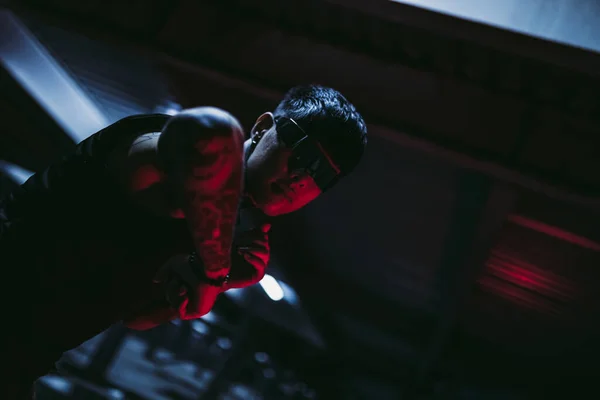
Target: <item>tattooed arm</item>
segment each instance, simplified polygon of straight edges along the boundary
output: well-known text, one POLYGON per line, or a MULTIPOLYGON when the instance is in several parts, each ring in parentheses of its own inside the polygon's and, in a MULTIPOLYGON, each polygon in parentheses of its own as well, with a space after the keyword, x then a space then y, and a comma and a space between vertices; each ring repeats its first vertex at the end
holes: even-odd
MULTIPOLYGON (((217 278, 226 276, 230 269, 233 234, 242 187, 243 163, 243 135, 241 126, 233 116, 222 110, 206 107, 187 110, 174 116, 164 129, 158 143, 158 150, 173 195, 176 208, 180 209, 188 222, 189 229, 198 255, 204 265, 206 277, 217 278)), ((211 308, 219 288, 203 285, 192 294, 188 294, 188 304, 182 306, 187 309, 186 314, 192 316, 205 313, 211 308)))

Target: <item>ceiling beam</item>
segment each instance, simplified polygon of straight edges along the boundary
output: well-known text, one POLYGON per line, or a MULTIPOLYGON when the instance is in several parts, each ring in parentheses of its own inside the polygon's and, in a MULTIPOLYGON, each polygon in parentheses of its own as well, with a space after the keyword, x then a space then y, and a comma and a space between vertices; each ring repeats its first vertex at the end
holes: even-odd
POLYGON ((21 85, 24 89, 63 130, 73 143, 78 143, 90 135, 107 126, 109 122, 103 113, 73 79, 34 36, 14 13, 9 10, 0 10, 0 63, 10 76, 21 85))
POLYGON ((412 395, 427 389, 432 374, 439 366, 440 362, 450 343, 451 338, 457 331, 461 315, 464 311, 477 278, 483 269, 496 237, 515 206, 518 197, 514 188, 492 181, 488 177, 475 173, 465 173, 459 180, 455 202, 455 209, 447 236, 437 281, 439 297, 438 302, 438 320, 417 368, 412 395))
POLYGON ((24 183, 33 173, 33 172, 27 169, 17 165, 4 160, 0 160, 0 175, 6 176, 8 178, 16 185, 20 185, 24 183))
POLYGON ((583 236, 573 233, 559 227, 548 224, 538 220, 521 215, 514 214, 509 217, 509 219, 512 223, 558 239, 564 242, 568 242, 577 246, 597 252, 600 252, 600 243, 583 236))
MULTIPOLYGON (((399 25, 415 27, 424 32, 428 32, 448 38, 463 40, 475 44, 533 60, 537 60, 579 71, 585 74, 596 74, 600 67, 600 55, 578 46, 577 47, 551 40, 546 40, 519 32, 443 13, 410 4, 402 4, 402 1, 384 0, 321 0, 327 3, 354 9, 362 14, 373 16, 385 21, 393 22, 399 25)), ((453 6, 457 3, 448 1, 447 5, 453 6)))
MULTIPOLYGON (((78 19, 57 8, 43 13, 36 2, 30 2, 30 7, 18 8, 19 12, 34 16, 48 22, 85 35, 95 39, 115 44, 155 59, 166 64, 175 64, 179 67, 194 70, 200 75, 209 76, 231 88, 232 81, 239 88, 269 101, 280 96, 282 91, 266 83, 259 83, 239 73, 232 73, 218 67, 220 71, 201 66, 202 62, 193 54, 186 54, 178 49, 178 45, 167 43, 165 38, 158 39, 159 31, 143 40, 136 33, 109 28, 100 24, 84 24, 78 19)), ((427 139, 426 135, 400 129, 375 118, 369 118, 369 128, 370 134, 409 148, 436 156, 464 168, 480 171, 499 180, 519 186, 540 194, 587 208, 600 209, 600 200, 596 197, 591 197, 566 188, 560 184, 536 175, 532 175, 515 167, 498 161, 497 159, 480 156, 427 139)), ((460 95, 455 102, 461 102, 460 95)), ((201 11, 203 5, 197 5, 201 11)), ((207 9, 208 13, 216 11, 207 9)), ((177 21, 171 21, 173 26, 177 21)))

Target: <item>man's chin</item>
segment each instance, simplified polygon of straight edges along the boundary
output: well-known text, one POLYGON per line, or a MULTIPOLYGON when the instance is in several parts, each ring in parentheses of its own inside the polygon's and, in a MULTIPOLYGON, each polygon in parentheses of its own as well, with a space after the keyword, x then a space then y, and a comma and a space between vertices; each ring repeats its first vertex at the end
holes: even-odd
POLYGON ((259 207, 265 215, 269 216, 270 217, 275 217, 286 214, 290 213, 291 211, 280 205, 276 204, 266 204, 268 205, 263 205, 259 207))
POLYGON ((284 214, 280 209, 274 208, 267 206, 265 207, 261 207, 262 212, 267 216, 271 217, 275 217, 284 214))

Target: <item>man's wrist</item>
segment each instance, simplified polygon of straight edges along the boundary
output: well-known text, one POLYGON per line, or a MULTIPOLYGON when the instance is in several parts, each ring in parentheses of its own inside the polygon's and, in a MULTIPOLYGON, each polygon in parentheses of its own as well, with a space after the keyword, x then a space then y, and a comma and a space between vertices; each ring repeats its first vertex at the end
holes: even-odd
POLYGON ((229 270, 225 268, 214 271, 207 272, 204 267, 196 252, 194 250, 190 255, 188 261, 191 268, 194 273, 198 278, 202 282, 208 284, 212 286, 221 287, 225 287, 229 281, 230 277, 228 271, 229 270))

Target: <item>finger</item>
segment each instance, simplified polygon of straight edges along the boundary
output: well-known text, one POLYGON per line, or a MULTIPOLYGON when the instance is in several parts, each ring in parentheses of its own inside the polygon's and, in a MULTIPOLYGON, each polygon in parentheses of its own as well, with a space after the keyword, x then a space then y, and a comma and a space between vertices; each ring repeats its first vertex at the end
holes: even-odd
POLYGON ((213 307, 218 295, 224 291, 222 287, 210 285, 205 285, 203 284, 194 290, 185 310, 186 314, 186 319, 191 319, 198 318, 208 313, 213 307))
POLYGON ((264 254, 269 255, 270 251, 269 245, 263 242, 259 242, 257 241, 248 246, 242 246, 237 248, 237 251, 239 254, 256 253, 264 254))
POLYGON ((187 301, 184 307, 181 308, 181 312, 183 312, 187 319, 197 318, 197 310, 200 300, 198 294, 199 287, 195 286, 189 291, 186 297, 187 301))
POLYGON ((238 248, 251 249, 269 249, 270 247, 268 236, 263 234, 265 236, 260 236, 252 238, 250 241, 239 246, 238 248))
POLYGON ((256 243, 252 246, 242 247, 238 248, 238 254, 243 256, 248 255, 253 255, 258 257, 264 260, 268 260, 270 257, 270 250, 268 245, 256 243))
POLYGON ((254 238, 254 239, 250 245, 250 246, 254 246, 258 247, 267 248, 269 247, 269 240, 267 235, 266 234, 263 236, 254 238))
POLYGON ((267 233, 269 232, 271 228, 271 224, 270 223, 266 223, 261 226, 261 231, 266 234, 267 233))
POLYGON ((183 300, 177 309, 178 311, 178 315, 181 320, 185 320, 190 318, 187 318, 187 311, 186 311, 188 307, 189 301, 187 298, 183 298, 183 300))
POLYGON ((263 224, 258 227, 245 231, 237 233, 236 236, 236 242, 239 242, 243 243, 248 242, 254 240, 258 238, 268 238, 268 233, 271 227, 271 224, 263 224))
POLYGON ((260 272, 266 270, 267 264, 268 256, 265 256, 261 257, 255 254, 249 253, 244 253, 243 256, 247 263, 251 265, 253 270, 257 272, 260 272))
POLYGON ((250 262, 255 265, 250 268, 239 273, 230 281, 230 287, 238 288, 242 288, 250 286, 259 282, 264 277, 266 272, 266 268, 258 267, 257 266, 265 265, 259 260, 251 260, 250 262))
POLYGON ((184 296, 188 293, 187 288, 185 285, 180 285, 178 294, 180 295, 178 296, 184 296))
POLYGON ((181 303, 185 297, 180 295, 180 290, 182 283, 179 279, 174 279, 166 285, 166 299, 170 305, 174 308, 178 308, 181 303))
POLYGON ((267 264, 268 260, 269 262, 270 255, 269 251, 266 249, 254 249, 253 251, 247 252, 243 254, 244 258, 247 255, 259 260, 261 260, 262 264, 267 264))

